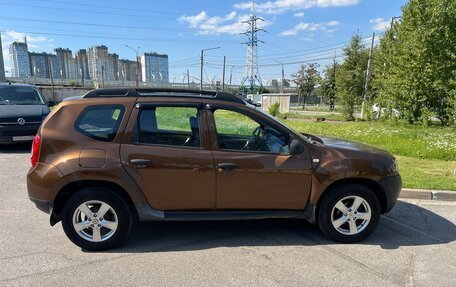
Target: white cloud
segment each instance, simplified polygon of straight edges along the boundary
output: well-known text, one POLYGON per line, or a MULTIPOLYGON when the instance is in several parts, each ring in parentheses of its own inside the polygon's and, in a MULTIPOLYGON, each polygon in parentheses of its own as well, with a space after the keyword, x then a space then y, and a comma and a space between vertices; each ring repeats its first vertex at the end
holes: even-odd
MULTIPOLYGON (((179 22, 186 24, 191 28, 196 29, 198 34, 205 35, 233 34, 237 34, 247 31, 248 25, 243 22, 249 19, 249 15, 245 14, 241 15, 234 11, 224 16, 210 16, 204 11, 202 11, 198 14, 189 16, 185 15, 179 17, 179 22)), ((258 25, 260 27, 265 27, 271 24, 269 21, 259 22, 258 25)))
POLYGON ((11 30, 2 33, 2 42, 4 63, 5 65, 5 70, 10 70, 10 66, 9 45, 13 42, 18 41, 23 42, 25 37, 27 37, 28 47, 37 50, 41 49, 47 51, 45 52, 49 52, 52 50, 51 45, 48 44, 54 40, 44 36, 32 36, 28 34, 11 30))
POLYGON ((9 45, 11 43, 15 41, 24 41, 24 37, 27 37, 27 42, 30 43, 51 42, 54 40, 43 36, 39 36, 35 37, 21 32, 13 31, 7 31, 1 35, 5 39, 4 42, 9 45))
POLYGON ((283 31, 278 35, 283 36, 290 36, 299 34, 300 31, 308 31, 312 32, 317 31, 324 31, 330 33, 335 32, 337 28, 340 24, 338 21, 333 20, 328 22, 315 23, 311 23, 301 22, 291 29, 283 31))
POLYGON ((304 12, 297 12, 296 14, 295 12, 293 16, 296 17, 304 17, 304 12))
POLYGON ((382 18, 374 18, 376 19, 371 19, 370 18, 369 23, 373 24, 373 30, 378 31, 382 31, 386 30, 389 26, 390 25, 390 21, 386 19, 382 18))
MULTIPOLYGON (((299 10, 308 9, 316 7, 330 7, 347 6, 354 5, 358 4, 360 0, 277 0, 273 1, 268 1, 263 3, 259 3, 255 4, 255 11, 268 14, 281 14, 286 12, 290 10, 294 11, 299 10)), ((234 5, 234 9, 244 10, 251 9, 251 2, 241 2, 234 5)))

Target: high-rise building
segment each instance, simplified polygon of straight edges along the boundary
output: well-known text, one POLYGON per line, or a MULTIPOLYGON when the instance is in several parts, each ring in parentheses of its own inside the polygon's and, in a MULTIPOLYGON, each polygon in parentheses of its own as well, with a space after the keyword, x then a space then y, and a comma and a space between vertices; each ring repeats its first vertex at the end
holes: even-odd
POLYGON ((114 53, 115 54, 108 54, 108 59, 106 65, 106 77, 107 81, 114 81, 119 79, 119 59, 118 55, 114 53))
POLYGON ((44 53, 38 53, 30 52, 29 55, 32 74, 30 75, 35 76, 42 78, 51 78, 51 72, 54 79, 61 79, 61 63, 57 56, 53 54, 44 53))
POLYGON ((3 53, 1 39, 1 32, 0 35, 0 82, 5 82, 6 80, 5 70, 4 66, 3 53))
POLYGON ((104 76, 104 70, 108 61, 108 49, 106 46, 102 45, 100 46, 94 46, 88 49, 88 53, 87 57, 88 57, 89 70, 90 78, 95 81, 102 81, 102 77, 103 75, 103 80, 107 80, 104 76))
POLYGON ((61 79, 61 70, 62 70, 60 61, 55 54, 48 54, 48 63, 49 63, 48 67, 49 71, 48 72, 50 76, 51 72, 53 77, 55 79, 61 79))
POLYGON ((31 76, 31 70, 27 44, 26 42, 17 42, 17 41, 10 44, 9 48, 11 67, 11 77, 27 77, 31 76))
POLYGON ((88 54, 87 56, 88 60, 89 72, 91 80, 100 81, 115 81, 118 77, 119 62, 119 58, 117 54, 109 54, 107 46, 101 45, 103 46, 95 46, 88 49, 88 54))
MULTIPOLYGON (((136 81, 136 72, 138 65, 136 61, 121 59, 123 60, 119 60, 119 80, 134 81, 136 81)), ((138 69, 138 79, 141 79, 141 69, 138 69)))
POLYGON ((61 67, 61 71, 60 71, 62 78, 67 79, 72 79, 79 78, 79 73, 77 70, 76 62, 72 55, 72 51, 70 49, 66 48, 67 49, 61 48, 57 48, 54 50, 58 60, 59 60, 61 67))
POLYGON ((141 57, 141 62, 142 78, 143 82, 154 82, 158 83, 162 82, 166 83, 169 82, 169 77, 168 54, 159 54, 155 52, 148 53, 144 53, 141 57))
POLYGON ((83 76, 85 80, 86 79, 90 79, 89 68, 87 52, 85 49, 82 49, 78 51, 75 56, 77 65, 77 67, 79 78, 83 76))
POLYGON ((49 78, 50 76, 50 72, 48 66, 49 66, 48 61, 48 54, 46 53, 36 53, 30 52, 29 54, 31 69, 32 75, 35 76, 42 78, 49 78))

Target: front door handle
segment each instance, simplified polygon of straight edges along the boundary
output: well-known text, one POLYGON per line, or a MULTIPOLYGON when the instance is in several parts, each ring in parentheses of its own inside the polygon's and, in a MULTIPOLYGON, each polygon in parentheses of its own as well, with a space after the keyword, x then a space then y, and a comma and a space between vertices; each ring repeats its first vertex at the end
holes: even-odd
POLYGON ((232 170, 238 167, 238 165, 234 163, 219 163, 221 164, 217 164, 217 168, 219 172, 223 172, 223 170, 232 170))
POLYGON ((152 162, 151 160, 143 159, 134 159, 130 160, 130 163, 134 165, 135 165, 135 167, 139 168, 143 168, 147 166, 152 162))

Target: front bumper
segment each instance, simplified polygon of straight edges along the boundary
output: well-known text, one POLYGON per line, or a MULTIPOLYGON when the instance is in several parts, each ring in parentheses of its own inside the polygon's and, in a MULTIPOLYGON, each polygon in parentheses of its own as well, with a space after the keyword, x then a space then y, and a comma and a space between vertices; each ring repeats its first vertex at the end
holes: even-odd
POLYGON ((9 144, 22 142, 27 141, 32 141, 31 137, 35 136, 41 124, 26 124, 22 126, 17 124, 15 125, 0 125, 0 144, 9 144), (26 137, 31 138, 26 140, 20 139, 26 137))
POLYGON ((379 183, 383 188, 385 192, 386 200, 386 206, 385 210, 382 210, 382 213, 386 213, 390 211, 396 203, 400 193, 402 185, 402 181, 400 175, 398 174, 396 175, 388 176, 383 178, 378 181, 379 183))

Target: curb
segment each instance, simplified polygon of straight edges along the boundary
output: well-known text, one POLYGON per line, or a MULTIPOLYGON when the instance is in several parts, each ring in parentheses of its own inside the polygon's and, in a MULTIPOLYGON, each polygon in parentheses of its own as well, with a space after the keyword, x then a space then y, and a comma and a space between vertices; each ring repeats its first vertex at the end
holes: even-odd
POLYGON ((402 189, 399 197, 401 198, 408 199, 420 199, 429 200, 450 201, 456 201, 456 191, 431 190, 415 189, 402 189))

